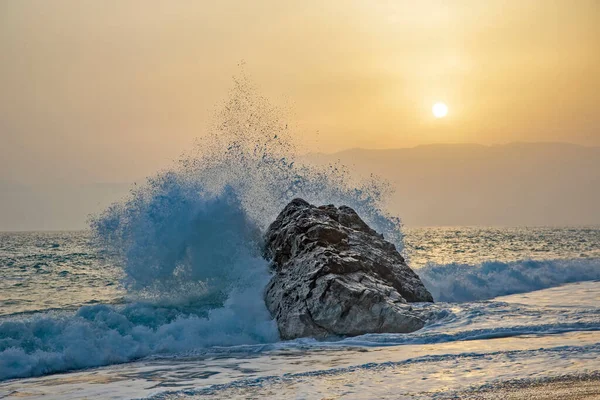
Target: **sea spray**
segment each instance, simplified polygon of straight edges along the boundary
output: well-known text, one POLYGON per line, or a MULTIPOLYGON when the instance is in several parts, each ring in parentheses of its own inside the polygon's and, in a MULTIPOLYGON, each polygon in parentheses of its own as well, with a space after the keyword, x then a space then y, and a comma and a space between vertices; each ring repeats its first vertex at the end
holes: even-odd
POLYGON ((215 285, 220 290, 228 290, 223 284, 236 281, 247 274, 247 268, 239 266, 241 260, 260 258, 260 232, 257 226, 248 219, 235 193, 228 188, 218 195, 206 193, 200 183, 172 173, 166 173, 148 180, 147 186, 134 191, 131 198, 120 204, 113 205, 103 214, 92 222, 92 227, 102 245, 112 250, 126 273, 126 286, 131 289, 146 289, 153 288, 160 291, 167 291, 192 282, 201 282, 200 293, 215 285))
MULTIPOLYGON (((299 196, 318 204, 346 204, 356 209, 367 222, 381 232, 401 250, 403 246, 400 220, 385 213, 380 205, 390 190, 388 185, 372 178, 357 184, 342 165, 315 167, 298 160, 296 133, 286 121, 284 112, 259 95, 243 72, 234 82, 229 98, 222 106, 209 130, 197 140, 196 146, 182 157, 172 169, 160 173, 135 188, 127 200, 114 205, 90 222, 99 245, 113 254, 126 273, 125 283, 132 296, 160 297, 162 301, 172 301, 183 292, 193 297, 214 300, 216 305, 227 297, 228 290, 244 284, 244 274, 232 267, 247 257, 260 257, 261 233, 289 201, 299 196)), ((254 287, 257 293, 262 292, 262 287, 254 287)))
MULTIPOLYGON (((91 226, 97 243, 123 270, 126 301, 118 305, 97 304, 84 306, 75 311, 57 311, 0 317, 0 380, 127 362, 149 356, 213 352, 258 351, 270 347, 331 345, 312 341, 272 344, 278 340, 277 330, 263 302, 263 289, 270 276, 267 263, 260 257, 261 233, 290 199, 300 196, 315 204, 345 204, 351 206, 373 227, 402 249, 402 237, 399 220, 383 212, 381 204, 389 190, 388 186, 373 178, 357 184, 343 166, 312 167, 299 161, 293 132, 277 109, 256 93, 244 77, 236 81, 230 97, 218 115, 212 129, 198 141, 198 145, 169 170, 161 172, 134 188, 128 198, 91 219, 91 226)), ((435 315, 425 329, 409 335, 369 335, 342 341, 337 344, 396 345, 410 343, 428 343, 525 334, 599 329, 596 310, 559 310, 559 319, 548 321, 544 310, 533 309, 523 313, 522 306, 499 303, 474 302, 457 305, 440 303, 433 305, 435 315), (507 314, 532 316, 527 323, 516 326, 505 326, 507 314), (489 325, 490 318, 500 318, 495 327, 489 325), (472 324, 480 319, 484 327, 472 324)), ((490 298, 497 295, 529 291, 566 283, 600 278, 597 259, 542 262, 487 263, 479 266, 452 265, 427 267, 417 271, 437 300, 458 301, 490 298)))
POLYGON ((386 212, 383 207, 384 201, 393 192, 389 184, 373 176, 361 180, 351 176, 348 169, 340 164, 316 166, 303 162, 299 154, 301 133, 291 127, 284 111, 272 105, 258 93, 244 74, 234 80, 234 86, 227 101, 222 107, 211 129, 198 139, 196 147, 181 159, 177 168, 177 173, 198 181, 209 191, 220 192, 225 187, 231 188, 239 197, 246 213, 263 230, 293 198, 300 197, 314 204, 345 204, 355 209, 368 224, 386 236, 401 251, 403 247, 400 219, 386 212))
POLYGON ((301 197, 316 204, 350 205, 372 226, 396 244, 400 252, 403 246, 400 220, 384 212, 380 204, 390 191, 389 185, 372 178, 358 184, 352 183, 347 170, 341 165, 316 167, 298 161, 295 135, 283 117, 284 113, 259 95, 244 74, 234 80, 234 87, 208 132, 199 138, 196 147, 188 153, 171 169, 148 179, 146 183, 135 188, 124 202, 114 205, 91 221, 92 229, 100 243, 118 257, 127 275, 126 284, 135 290, 179 281, 194 282, 221 287, 240 276, 230 267, 241 251, 248 253, 260 247, 260 234, 291 199, 301 197))
POLYGON ((269 278, 267 263, 260 255, 258 244, 260 236, 257 227, 247 219, 236 196, 228 189, 217 196, 207 195, 200 187, 183 183, 177 176, 166 174, 151 181, 146 189, 139 191, 125 203, 111 207, 93 226, 99 236, 103 234, 107 244, 115 249, 115 256, 122 257, 131 302, 121 305, 95 305, 82 307, 75 312, 48 312, 0 320, 0 379, 17 378, 129 361, 154 354, 169 354, 209 347, 267 343, 279 340, 276 327, 264 305, 262 290, 269 278))
POLYGON ((279 340, 276 327, 264 305, 263 290, 269 278, 268 264, 260 257, 261 233, 291 198, 300 197, 317 204, 350 205, 373 227, 402 249, 400 220, 385 213, 380 206, 390 187, 372 178, 356 185, 344 167, 334 164, 321 169, 298 161, 294 135, 280 111, 257 93, 244 76, 236 79, 229 99, 218 114, 211 129, 198 140, 198 144, 171 169, 160 173, 132 189, 128 197, 91 219, 90 223, 96 244, 124 271, 123 284, 128 292, 126 304, 85 306, 74 312, 49 312, 0 320, 0 380, 125 362, 156 354, 170 354, 212 347, 268 343, 279 340))

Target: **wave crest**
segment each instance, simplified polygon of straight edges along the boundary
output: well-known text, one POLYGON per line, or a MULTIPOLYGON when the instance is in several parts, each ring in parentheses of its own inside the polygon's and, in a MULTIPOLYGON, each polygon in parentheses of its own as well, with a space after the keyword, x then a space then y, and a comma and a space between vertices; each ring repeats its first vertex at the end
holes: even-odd
POLYGON ((352 207, 373 227, 402 249, 402 233, 399 219, 386 213, 381 205, 390 188, 373 177, 357 185, 342 166, 312 167, 299 161, 292 131, 283 117, 284 113, 258 94, 246 77, 236 78, 231 95, 218 114, 211 130, 199 140, 196 148, 185 156, 170 170, 163 171, 132 190, 128 198, 91 219, 90 224, 98 245, 123 269, 128 304, 118 306, 99 305, 82 307, 75 313, 46 313, 0 320, 0 380, 129 361, 153 354, 168 354, 213 346, 226 346, 278 341, 277 329, 263 302, 263 290, 269 278, 267 262, 260 257, 261 232, 291 199, 300 196, 313 203, 347 205, 352 207))
POLYGON ((459 302, 489 299, 500 296, 534 291, 576 282, 600 280, 600 259, 571 259, 569 260, 528 260, 509 262, 489 261, 477 266, 464 264, 430 265, 418 270, 418 274, 436 301, 453 302, 459 302))

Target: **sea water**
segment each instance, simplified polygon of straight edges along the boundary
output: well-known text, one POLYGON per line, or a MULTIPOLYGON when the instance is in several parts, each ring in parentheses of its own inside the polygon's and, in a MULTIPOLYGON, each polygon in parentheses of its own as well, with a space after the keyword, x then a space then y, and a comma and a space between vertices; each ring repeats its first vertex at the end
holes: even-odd
POLYGON ((265 398, 387 398, 447 396, 501 380, 534 379, 595 374, 600 368, 600 228, 402 228, 400 217, 385 211, 391 187, 376 177, 357 178, 345 166, 334 164, 319 168, 299 162, 293 133, 277 109, 255 93, 246 80, 239 79, 208 134, 171 169, 160 172, 133 188, 127 197, 90 218, 90 230, 78 232, 0 233, 0 398, 265 398), (264 306, 263 291, 271 272, 262 255, 262 234, 279 211, 296 196, 315 204, 348 205, 406 256, 436 300, 435 304, 413 304, 430 310, 425 328, 411 334, 375 334, 321 341, 310 339, 280 341, 275 323, 264 306))
POLYGON ((107 255, 97 250, 91 232, 36 232, 0 234, 0 262, 3 278, 0 282, 0 394, 10 397, 48 395, 55 398, 108 397, 204 398, 247 397, 314 398, 339 395, 360 398, 439 395, 498 380, 549 377, 594 372, 600 368, 600 282, 600 228, 405 228, 405 254, 436 298, 435 316, 424 329, 410 334, 379 334, 322 342, 306 339, 281 342, 262 304, 243 301, 254 296, 242 293, 239 304, 225 300, 222 306, 170 298, 133 298, 123 285, 123 271, 109 263, 107 255))

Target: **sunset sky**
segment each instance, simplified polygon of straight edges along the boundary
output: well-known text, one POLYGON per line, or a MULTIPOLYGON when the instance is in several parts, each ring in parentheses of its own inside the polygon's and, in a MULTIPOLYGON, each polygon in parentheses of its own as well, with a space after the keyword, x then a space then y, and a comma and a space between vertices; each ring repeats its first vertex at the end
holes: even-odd
POLYGON ((561 141, 593 146, 600 146, 600 4, 598 0, 379 1, 375 0, 224 1, 63 1, 3 0, 0 6, 0 180, 23 182, 123 182, 146 176, 176 158, 202 135, 214 110, 226 97, 241 59, 249 76, 263 94, 292 111, 290 117, 308 151, 332 152, 355 147, 374 148, 396 148, 431 143, 467 142, 490 144, 518 141, 561 141), (445 102, 450 110, 445 118, 435 119, 430 109, 435 102, 445 102))

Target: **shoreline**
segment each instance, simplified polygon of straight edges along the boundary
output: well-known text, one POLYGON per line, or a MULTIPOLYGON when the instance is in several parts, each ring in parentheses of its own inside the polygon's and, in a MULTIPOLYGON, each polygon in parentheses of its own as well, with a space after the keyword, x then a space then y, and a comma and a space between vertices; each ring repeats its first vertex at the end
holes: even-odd
POLYGON ((595 372, 584 374, 549 377, 534 379, 526 379, 503 381, 495 383, 487 384, 478 388, 473 388, 465 391, 452 393, 448 396, 437 397, 443 399, 470 399, 474 400, 519 399, 541 400, 560 399, 570 400, 593 399, 600 399, 600 370, 595 372))

